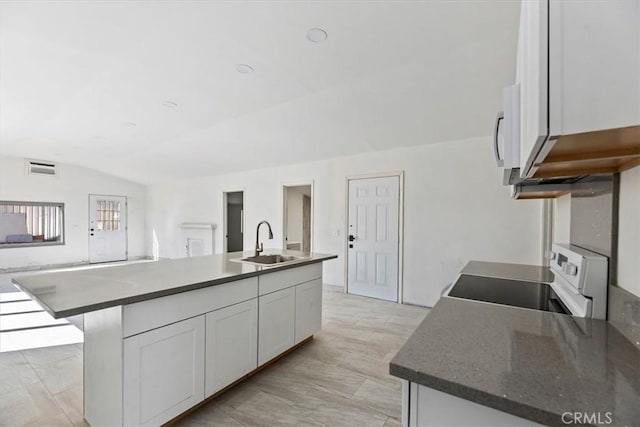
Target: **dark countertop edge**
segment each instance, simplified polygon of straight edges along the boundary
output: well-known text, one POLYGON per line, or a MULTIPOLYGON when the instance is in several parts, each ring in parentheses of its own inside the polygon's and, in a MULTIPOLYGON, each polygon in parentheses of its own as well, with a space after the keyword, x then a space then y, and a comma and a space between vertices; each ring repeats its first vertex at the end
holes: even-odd
POLYGON ((561 415, 522 403, 511 399, 507 396, 500 396, 437 377, 425 373, 419 372, 397 365, 391 361, 389 371, 390 375, 445 393, 485 406, 538 423, 550 426, 562 426, 561 415))
POLYGON ((30 292, 12 279, 12 282, 33 299, 48 313, 56 319, 68 317, 117 306, 126 305, 176 294, 191 291, 258 276, 272 272, 285 270, 338 258, 337 254, 307 260, 303 260, 281 266, 259 267, 262 269, 251 272, 232 275, 205 282, 196 283, 134 296, 121 298, 113 300, 89 305, 77 308, 58 311, 56 312, 41 302, 39 298, 30 292))
POLYGON ((20 290, 25 293, 40 306, 49 314, 53 317, 57 319, 60 318, 68 317, 71 315, 63 316, 58 316, 47 306, 41 303, 38 298, 33 295, 29 290, 22 287, 19 283, 15 282, 14 283, 12 278, 12 283, 20 290))

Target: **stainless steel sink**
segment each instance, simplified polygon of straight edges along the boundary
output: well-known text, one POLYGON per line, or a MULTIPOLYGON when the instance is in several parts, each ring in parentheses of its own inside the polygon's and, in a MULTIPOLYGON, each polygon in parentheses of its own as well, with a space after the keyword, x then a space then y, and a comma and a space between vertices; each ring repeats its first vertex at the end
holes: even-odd
POLYGON ((254 264, 263 265, 270 265, 287 263, 294 262, 305 258, 303 257, 274 254, 270 255, 262 255, 254 256, 238 259, 234 259, 233 261, 250 263, 254 264))

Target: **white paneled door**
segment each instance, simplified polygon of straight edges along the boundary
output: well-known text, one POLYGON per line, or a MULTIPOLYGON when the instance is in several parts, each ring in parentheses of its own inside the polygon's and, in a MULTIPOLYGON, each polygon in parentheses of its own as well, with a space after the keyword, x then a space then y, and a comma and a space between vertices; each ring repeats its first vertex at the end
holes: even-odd
POLYGON ((347 232, 348 244, 348 278, 347 289, 349 293, 398 302, 399 229, 399 210, 400 176, 348 180, 348 228, 347 232))
POLYGON ((127 260, 127 199, 123 196, 89 195, 89 259, 90 263, 96 263, 127 260))

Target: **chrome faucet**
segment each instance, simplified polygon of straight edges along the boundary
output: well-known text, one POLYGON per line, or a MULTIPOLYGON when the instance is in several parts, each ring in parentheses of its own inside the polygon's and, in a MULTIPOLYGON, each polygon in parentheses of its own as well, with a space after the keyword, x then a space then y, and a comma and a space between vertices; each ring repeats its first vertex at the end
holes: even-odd
POLYGON ((259 242, 259 234, 260 226, 265 223, 268 227, 269 237, 269 239, 273 239, 273 233, 270 224, 266 220, 262 220, 257 226, 256 234, 255 257, 259 256, 262 251, 263 253, 264 247, 263 249, 263 244, 259 242))

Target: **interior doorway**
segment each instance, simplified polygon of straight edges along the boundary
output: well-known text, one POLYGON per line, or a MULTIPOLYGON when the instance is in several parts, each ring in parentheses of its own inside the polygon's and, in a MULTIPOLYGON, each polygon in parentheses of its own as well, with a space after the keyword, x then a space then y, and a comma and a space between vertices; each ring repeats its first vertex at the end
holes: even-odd
POLYGON ((243 250, 244 216, 244 191, 232 191, 223 193, 224 213, 224 221, 225 225, 224 229, 225 235, 224 252, 234 252, 243 250))
POLYGON ((283 211, 283 248, 289 250, 296 250, 304 252, 312 252, 312 246, 313 187, 312 184, 307 184, 303 185, 287 185, 283 186, 283 198, 284 202, 283 211))

